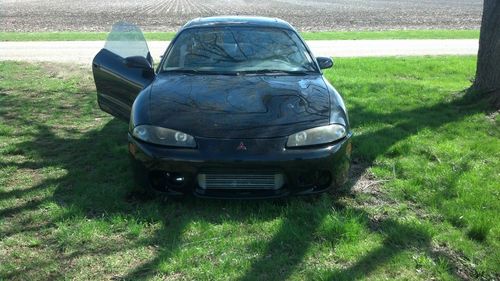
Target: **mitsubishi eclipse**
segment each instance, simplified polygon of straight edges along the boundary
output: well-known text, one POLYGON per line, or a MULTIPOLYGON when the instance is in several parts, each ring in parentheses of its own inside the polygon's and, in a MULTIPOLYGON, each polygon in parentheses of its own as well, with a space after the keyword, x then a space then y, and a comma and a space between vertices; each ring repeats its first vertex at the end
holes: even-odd
POLYGON ((341 96, 322 74, 322 69, 333 67, 333 61, 326 57, 315 57, 303 40, 291 25, 283 20, 258 17, 210 17, 192 20, 182 27, 166 50, 156 69, 143 34, 137 26, 124 23, 115 24, 103 48, 94 58, 92 66, 97 92, 98 103, 101 109, 129 123, 128 145, 136 186, 154 193, 158 192, 171 196, 193 195, 210 198, 269 198, 320 193, 331 188, 338 188, 346 182, 350 163, 352 135, 345 106, 341 96))

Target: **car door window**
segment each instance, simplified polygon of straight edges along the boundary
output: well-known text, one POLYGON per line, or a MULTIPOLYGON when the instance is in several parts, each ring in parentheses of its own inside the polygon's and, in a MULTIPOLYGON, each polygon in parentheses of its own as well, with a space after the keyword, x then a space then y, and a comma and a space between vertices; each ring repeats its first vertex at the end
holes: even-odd
POLYGON ((149 50, 146 41, 142 32, 140 28, 136 25, 124 22, 120 22, 115 24, 114 24, 110 33, 107 38, 104 48, 119 56, 123 58, 135 56, 142 56, 148 59, 149 55, 149 50))

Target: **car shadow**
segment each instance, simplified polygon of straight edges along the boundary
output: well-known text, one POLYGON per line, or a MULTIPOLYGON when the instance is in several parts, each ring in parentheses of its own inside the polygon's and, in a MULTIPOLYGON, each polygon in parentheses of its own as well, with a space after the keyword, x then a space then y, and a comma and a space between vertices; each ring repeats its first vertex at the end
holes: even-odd
MULTIPOLYGON (((402 223, 389 218, 375 219, 361 207, 347 206, 340 198, 352 195, 349 190, 329 196, 322 196, 306 199, 291 199, 283 201, 227 201, 188 199, 182 202, 158 199, 150 201, 145 201, 132 195, 131 171, 129 166, 126 141, 127 125, 113 118, 98 130, 92 130, 77 139, 58 136, 51 127, 36 120, 17 120, 17 122, 29 122, 36 127, 36 135, 31 139, 17 145, 17 150, 10 153, 27 153, 33 161, 17 163, 0 160, 0 166, 14 166, 18 169, 36 169, 56 165, 67 172, 64 176, 45 180, 27 189, 0 192, 0 200, 28 197, 38 190, 55 187, 52 196, 37 197, 17 206, 0 209, 0 217, 10 217, 39 208, 49 202, 55 202, 71 211, 35 227, 30 226, 22 227, 14 232, 33 231, 37 228, 50 227, 63 220, 76 214, 82 214, 89 218, 110 218, 117 214, 129 216, 140 222, 153 222, 161 225, 150 238, 137 240, 126 245, 110 245, 107 249, 97 250, 108 254, 134 247, 155 246, 155 258, 137 266, 119 279, 147 279, 158 273, 159 264, 168 262, 184 245, 182 236, 188 225, 197 221, 219 224, 230 221, 245 224, 256 221, 268 221, 281 218, 282 224, 265 247, 265 251, 249 262, 251 267, 242 275, 241 280, 287 279, 302 261, 311 245, 317 238, 314 234, 327 215, 337 211, 352 213, 366 221, 366 227, 375 232, 383 233, 385 237, 381 246, 365 255, 352 265, 344 269, 325 273, 325 280, 339 280, 356 279, 368 275, 406 248, 417 248, 427 253, 434 259, 446 259, 453 263, 447 256, 434 253, 431 244, 432 234, 423 229, 402 223)), ((382 120, 393 126, 353 137, 355 156, 365 169, 371 167, 377 156, 386 153, 395 144, 425 129, 435 129, 448 123, 456 122, 472 114, 483 111, 482 104, 472 103, 466 97, 431 106, 381 115, 356 106, 350 113, 354 125, 362 121, 357 115, 366 120, 382 120), (375 153, 368 155, 356 154, 356 147, 366 145, 376 139, 383 139, 375 153), (419 116, 426 116, 424 123, 419 116), (428 118, 433 115, 440 118, 428 118), (399 134, 392 134, 395 129, 399 134)), ((72 258, 91 253, 96 250, 83 248, 64 258, 72 258)), ((354 175, 347 186, 353 186, 360 178, 354 175)), ((13 232, 2 232, 0 238, 3 239, 14 234, 13 232)), ((32 267, 43 267, 42 263, 32 267)), ((7 278, 16 278, 15 274, 7 278)))

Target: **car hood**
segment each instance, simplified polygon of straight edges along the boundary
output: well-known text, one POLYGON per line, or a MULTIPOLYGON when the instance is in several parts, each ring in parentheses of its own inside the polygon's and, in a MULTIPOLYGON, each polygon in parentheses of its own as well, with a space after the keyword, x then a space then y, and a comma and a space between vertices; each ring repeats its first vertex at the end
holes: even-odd
POLYGON ((150 123, 154 125, 179 130, 197 137, 218 138, 262 138, 283 137, 308 128, 329 124, 330 105, 329 92, 321 75, 292 76, 245 75, 239 76, 217 75, 192 75, 167 73, 169 74, 159 74, 151 86, 149 109, 150 123))

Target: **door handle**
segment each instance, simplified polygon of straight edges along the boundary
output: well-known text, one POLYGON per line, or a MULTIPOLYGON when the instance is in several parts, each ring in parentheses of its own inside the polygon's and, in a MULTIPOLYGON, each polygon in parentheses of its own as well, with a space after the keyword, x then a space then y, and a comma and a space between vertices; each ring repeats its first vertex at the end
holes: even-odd
POLYGON ((93 67, 98 69, 99 67, 100 69, 100 65, 97 64, 97 63, 92 63, 92 65, 93 67))

